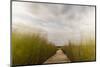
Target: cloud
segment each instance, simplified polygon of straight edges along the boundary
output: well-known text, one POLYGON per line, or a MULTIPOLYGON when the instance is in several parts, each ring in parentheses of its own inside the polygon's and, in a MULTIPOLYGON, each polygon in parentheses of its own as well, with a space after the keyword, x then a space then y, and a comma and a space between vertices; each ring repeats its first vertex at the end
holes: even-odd
POLYGON ((95 8, 91 6, 85 6, 71 5, 55 4, 39 3, 23 2, 13 2, 13 6, 12 10, 13 9, 12 13, 13 17, 13 25, 20 24, 25 24, 29 27, 31 26, 40 28, 41 29, 42 29, 47 32, 48 38, 51 41, 60 45, 61 44, 68 41, 68 40, 73 39, 78 40, 82 37, 81 34, 85 34, 84 33, 88 35, 91 33, 95 34, 95 8), (19 22, 21 23, 18 23, 19 22))

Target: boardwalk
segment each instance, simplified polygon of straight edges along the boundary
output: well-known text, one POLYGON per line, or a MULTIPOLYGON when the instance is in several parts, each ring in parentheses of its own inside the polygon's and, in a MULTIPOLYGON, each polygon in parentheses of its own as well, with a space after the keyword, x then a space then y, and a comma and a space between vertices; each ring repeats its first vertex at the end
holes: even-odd
POLYGON ((53 63, 62 63, 65 62, 63 63, 67 62, 65 63, 69 62, 70 62, 70 61, 66 55, 65 55, 61 49, 60 49, 58 50, 57 50, 56 54, 51 57, 46 61, 45 60, 44 64, 53 63))

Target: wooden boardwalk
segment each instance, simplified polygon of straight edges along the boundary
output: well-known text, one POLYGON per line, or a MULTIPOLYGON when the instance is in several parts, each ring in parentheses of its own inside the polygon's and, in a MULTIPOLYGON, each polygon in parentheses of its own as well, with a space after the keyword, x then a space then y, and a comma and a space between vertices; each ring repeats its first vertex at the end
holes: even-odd
POLYGON ((56 54, 51 57, 44 62, 44 64, 45 64, 58 63, 64 63, 67 62, 65 63, 69 62, 70 62, 70 61, 66 55, 65 55, 61 49, 60 49, 58 50, 57 50, 56 54))

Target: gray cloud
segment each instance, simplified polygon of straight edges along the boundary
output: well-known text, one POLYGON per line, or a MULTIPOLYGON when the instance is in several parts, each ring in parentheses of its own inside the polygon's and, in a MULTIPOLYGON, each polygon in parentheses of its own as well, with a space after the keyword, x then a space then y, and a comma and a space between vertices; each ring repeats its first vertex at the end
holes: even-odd
POLYGON ((54 4, 38 3, 22 2, 13 2, 13 17, 14 15, 13 21, 13 25, 16 22, 21 21, 19 22, 23 21, 22 24, 25 20, 27 26, 28 24, 30 28, 30 25, 34 27, 38 27, 44 30, 46 30, 46 31, 48 35, 48 39, 53 42, 58 44, 59 45, 64 44, 62 43, 66 42, 71 39, 78 40, 82 37, 81 34, 85 34, 89 35, 91 33, 95 34, 94 29, 95 31, 95 8, 91 6, 86 6, 70 5, 54 4), (89 32, 87 31, 90 30, 89 32), (19 17, 19 21, 18 19, 19 17))

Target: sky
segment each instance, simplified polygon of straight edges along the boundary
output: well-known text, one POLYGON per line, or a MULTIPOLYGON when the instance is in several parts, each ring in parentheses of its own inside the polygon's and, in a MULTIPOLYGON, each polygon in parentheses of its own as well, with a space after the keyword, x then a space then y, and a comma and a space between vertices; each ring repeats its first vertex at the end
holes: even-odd
POLYGON ((93 6, 88 6, 72 5, 56 4, 40 3, 24 2, 19 2, 13 1, 12 6, 12 25, 13 29, 18 29, 21 33, 22 31, 26 32, 24 31, 32 32, 33 30, 38 31, 42 32, 40 33, 44 33, 46 34, 49 41, 55 43, 57 45, 65 45, 63 44, 68 43, 69 40, 78 41, 79 41, 84 37, 94 37, 95 35, 95 7, 93 6))

